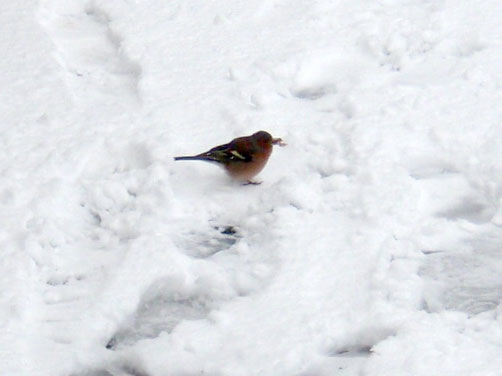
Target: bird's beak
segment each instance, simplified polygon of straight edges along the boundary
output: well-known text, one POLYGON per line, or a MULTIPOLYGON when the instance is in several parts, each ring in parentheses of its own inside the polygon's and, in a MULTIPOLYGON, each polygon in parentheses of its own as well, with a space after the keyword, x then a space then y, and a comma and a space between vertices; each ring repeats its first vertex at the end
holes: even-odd
POLYGON ((281 138, 273 138, 272 140, 272 144, 274 145, 278 145, 282 147, 286 146, 287 144, 283 142, 281 138))

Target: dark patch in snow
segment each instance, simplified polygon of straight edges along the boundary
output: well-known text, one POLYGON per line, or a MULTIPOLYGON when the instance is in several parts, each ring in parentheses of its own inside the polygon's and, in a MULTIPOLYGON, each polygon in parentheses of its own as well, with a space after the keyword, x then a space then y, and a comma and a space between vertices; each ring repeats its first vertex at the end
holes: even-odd
POLYGON ((106 348, 111 350, 125 346, 130 346, 143 339, 150 338, 156 338, 162 333, 171 333, 174 328, 181 322, 185 320, 197 320, 205 318, 211 309, 211 302, 206 296, 194 294, 186 296, 176 294, 163 292, 162 286, 157 285, 150 288, 158 293, 151 294, 147 291, 132 319, 124 328, 118 330, 107 343, 106 348))
POLYGON ((313 100, 317 100, 327 95, 335 93, 336 91, 334 87, 325 86, 321 86, 315 87, 313 87, 294 89, 291 90, 292 95, 298 98, 302 99, 313 100))
POLYGON ((216 231, 207 233, 194 231, 189 233, 180 234, 176 240, 177 245, 186 250, 186 254, 192 257, 199 258, 207 258, 217 253, 228 249, 238 242, 241 237, 236 226, 228 225, 224 226, 216 226, 212 229, 216 231))
POLYGON ((71 375, 69 376, 116 376, 104 369, 100 369, 102 370, 87 370, 82 372, 69 374, 71 375))
POLYGON ((235 227, 233 226, 227 226, 219 233, 226 235, 233 235, 237 234, 237 231, 235 227))
POLYGON ((502 282, 500 278, 502 246, 499 239, 494 238, 487 234, 486 239, 469 241, 465 243, 472 245, 472 249, 459 252, 445 251, 429 252, 420 273, 425 282, 424 297, 424 309, 429 312, 435 312, 446 310, 461 311, 473 315, 496 309, 502 300, 502 282))
POLYGON ((446 218, 451 220, 464 219, 476 224, 480 224, 485 223, 490 221, 493 216, 494 212, 494 208, 488 206, 487 204, 477 201, 473 198, 465 198, 462 202, 455 206, 437 213, 438 216, 446 218))
POLYGON ((446 251, 436 250, 423 250, 421 251, 424 255, 428 255, 440 253, 444 253, 446 251))
POLYGON ((149 374, 144 371, 139 369, 136 367, 129 365, 123 365, 118 367, 111 367, 108 369, 96 369, 83 371, 78 373, 73 373, 69 376, 149 376, 149 374))
POLYGON ((330 356, 345 357, 363 357, 368 356, 371 352, 371 347, 367 346, 363 346, 360 348, 353 349, 347 350, 340 350, 330 356))

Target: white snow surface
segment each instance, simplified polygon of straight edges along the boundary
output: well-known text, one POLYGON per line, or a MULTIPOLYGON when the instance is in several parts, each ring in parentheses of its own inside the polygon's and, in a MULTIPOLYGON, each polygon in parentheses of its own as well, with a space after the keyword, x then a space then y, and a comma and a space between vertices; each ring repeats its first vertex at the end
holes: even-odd
POLYGON ((254 375, 287 376, 502 375, 502 1, 404 0, 211 0, 3 0, 0 4, 0 128, 0 376, 239 376, 254 375), (275 150, 257 185, 244 186, 231 182, 220 169, 201 162, 173 162, 173 156, 197 153, 263 128, 289 145, 275 150))

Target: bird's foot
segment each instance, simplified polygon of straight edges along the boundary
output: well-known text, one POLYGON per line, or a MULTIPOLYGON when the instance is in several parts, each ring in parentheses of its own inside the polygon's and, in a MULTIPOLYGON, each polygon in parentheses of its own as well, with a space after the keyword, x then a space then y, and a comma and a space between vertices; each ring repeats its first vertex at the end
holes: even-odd
POLYGON ((249 180, 248 181, 243 183, 242 185, 259 185, 263 182, 256 182, 249 180))

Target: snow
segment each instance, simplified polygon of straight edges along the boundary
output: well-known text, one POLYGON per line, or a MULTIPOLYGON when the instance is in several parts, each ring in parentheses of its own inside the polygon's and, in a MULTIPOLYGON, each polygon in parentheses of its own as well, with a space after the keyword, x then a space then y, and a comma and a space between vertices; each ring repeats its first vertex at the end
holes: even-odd
POLYGON ((210 1, 4 0, 0 5, 1 26, 0 158, 0 375, 12 376, 295 375, 299 376, 356 375, 499 375, 502 368, 502 113, 501 3, 490 1, 345 1, 261 0, 210 1), (263 128, 289 145, 275 150, 257 186, 240 186, 210 164, 173 162, 173 157, 202 151, 263 128))

